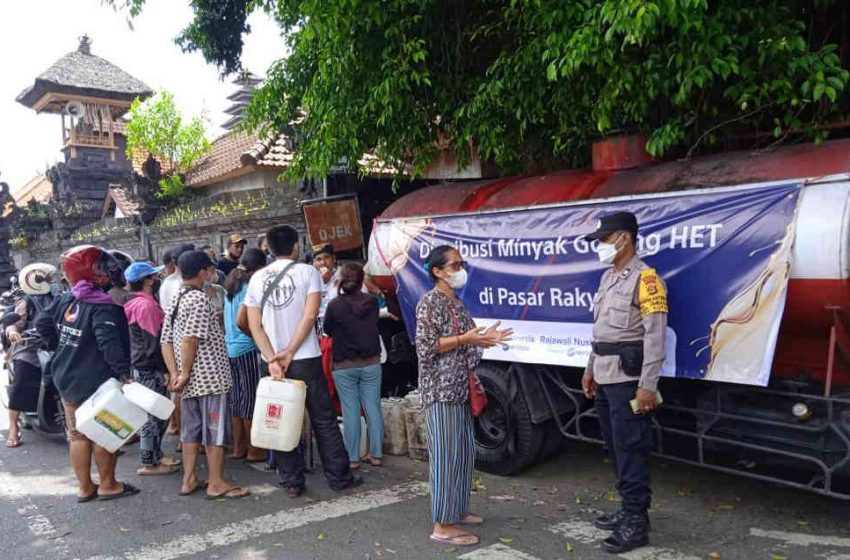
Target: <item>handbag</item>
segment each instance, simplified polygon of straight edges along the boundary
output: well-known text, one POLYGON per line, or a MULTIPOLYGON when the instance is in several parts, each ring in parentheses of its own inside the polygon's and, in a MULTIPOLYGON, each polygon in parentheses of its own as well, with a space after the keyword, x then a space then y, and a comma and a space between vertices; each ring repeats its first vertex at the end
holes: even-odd
MULTIPOLYGON (((480 380, 475 371, 470 371, 468 374, 469 400, 471 412, 474 417, 478 417, 482 414, 488 403, 486 393, 480 380)), ((461 331, 459 321, 453 308, 451 306, 448 308, 452 319, 453 326, 458 336, 462 335, 461 331)))

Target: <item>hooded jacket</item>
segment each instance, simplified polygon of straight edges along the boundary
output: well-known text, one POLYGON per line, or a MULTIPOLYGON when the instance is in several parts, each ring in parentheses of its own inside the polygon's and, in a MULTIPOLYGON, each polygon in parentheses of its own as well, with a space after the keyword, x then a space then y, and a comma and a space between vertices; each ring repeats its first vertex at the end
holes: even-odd
POLYGON ((143 292, 130 293, 130 297, 124 304, 124 310, 129 326, 131 349, 131 361, 134 368, 146 371, 155 370, 165 372, 166 368, 162 354, 160 342, 160 336, 164 319, 164 312, 153 297, 143 292))
POLYGON ((323 327, 325 334, 333 338, 333 363, 370 360, 374 358, 379 359, 381 352, 378 329, 379 306, 377 298, 370 294, 359 292, 351 294, 342 294, 332 300, 328 305, 324 318, 323 327))
POLYGON ((132 380, 130 362, 130 345, 128 325, 123 308, 113 303, 95 303, 79 300, 70 292, 56 299, 36 320, 36 328, 48 349, 55 350, 51 363, 53 381, 62 398, 78 406, 94 393, 103 382, 110 378, 126 381, 132 380))

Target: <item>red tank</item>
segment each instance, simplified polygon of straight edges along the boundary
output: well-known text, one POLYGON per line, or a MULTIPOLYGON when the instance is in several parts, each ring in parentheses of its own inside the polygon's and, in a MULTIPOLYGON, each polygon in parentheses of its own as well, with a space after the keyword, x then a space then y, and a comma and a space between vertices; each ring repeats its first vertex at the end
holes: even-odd
MULTIPOLYGON (((406 217, 442 215, 628 196, 649 197, 659 193, 738 185, 777 182, 798 179, 805 182, 797 224, 794 259, 786 307, 774 364, 774 376, 809 381, 825 381, 827 377, 831 330, 837 322, 836 337, 841 348, 843 318, 850 307, 850 140, 836 140, 817 146, 809 144, 781 148, 767 153, 737 152, 673 162, 646 165, 642 149, 636 151, 634 137, 604 143, 594 148, 594 170, 569 170, 540 176, 514 177, 468 182, 445 183, 416 191, 401 198, 386 209, 378 220, 406 217)), ((370 266, 377 281, 389 289, 392 285, 390 272, 377 257, 380 251, 374 234, 370 240, 370 266)), ((836 359, 831 383, 850 384, 850 367, 836 359)))

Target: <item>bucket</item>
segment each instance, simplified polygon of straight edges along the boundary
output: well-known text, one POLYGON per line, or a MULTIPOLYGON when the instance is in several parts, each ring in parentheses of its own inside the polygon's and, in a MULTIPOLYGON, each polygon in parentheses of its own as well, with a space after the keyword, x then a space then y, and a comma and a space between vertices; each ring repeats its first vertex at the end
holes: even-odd
POLYGON ((381 407, 384 423, 384 436, 383 449, 386 454, 395 455, 408 455, 408 443, 404 411, 404 399, 395 398, 386 398, 381 400, 381 407))
POLYGON ((279 381, 265 376, 259 381, 251 431, 251 443, 257 447, 282 451, 291 451, 296 448, 301 438, 306 396, 306 384, 299 380, 284 379, 279 381))
POLYGON ((123 386, 122 390, 125 396, 129 401, 150 414, 162 420, 168 420, 173 412, 175 407, 174 403, 169 399, 163 396, 139 383, 135 382, 123 386))
POLYGON ((96 444, 113 453, 126 443, 147 420, 148 416, 146 412, 128 400, 122 392, 120 383, 114 379, 109 379, 100 386, 97 391, 77 408, 75 416, 77 430, 96 444))

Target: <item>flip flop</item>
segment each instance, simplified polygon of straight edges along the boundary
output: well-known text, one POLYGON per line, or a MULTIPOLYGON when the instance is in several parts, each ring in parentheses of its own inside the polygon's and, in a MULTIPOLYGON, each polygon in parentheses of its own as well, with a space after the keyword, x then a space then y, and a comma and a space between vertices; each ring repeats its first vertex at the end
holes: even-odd
POLYGON ((97 493, 98 491, 98 487, 99 486, 95 485, 93 492, 87 496, 80 497, 79 495, 76 499, 77 503, 86 503, 90 502, 94 500, 98 497, 97 493))
POLYGON ((140 490, 130 484, 125 482, 123 485, 123 491, 117 494, 103 495, 98 496, 98 501, 109 501, 119 499, 125 497, 132 496, 138 494, 140 490))
POLYGON ((144 467, 139 467, 135 473, 139 476, 156 476, 172 474, 177 472, 181 469, 176 465, 169 465, 161 464, 166 467, 166 470, 158 472, 146 471, 144 467))
POLYGON ((477 546, 481 540, 469 533, 462 532, 451 536, 443 537, 436 536, 432 534, 429 538, 432 542, 443 545, 462 547, 477 546), (465 542, 459 539, 467 538, 468 537, 475 537, 475 542, 465 542))
POLYGON ((206 489, 209 483, 205 480, 199 480, 197 485, 189 492, 180 492, 179 495, 182 496, 189 496, 197 492, 202 489, 206 489))
POLYGON ((182 460, 170 457, 163 457, 161 460, 161 464, 163 464, 169 466, 178 466, 182 465, 182 460))
POLYGON ((6 443, 6 447, 9 448, 16 448, 21 446, 23 442, 22 443, 22 438, 20 435, 15 439, 7 439, 6 443))
POLYGON ((252 494, 246 490, 244 494, 230 495, 233 491, 245 490, 243 487, 237 486, 232 488, 231 488, 226 491, 216 495, 212 495, 208 494, 205 497, 206 500, 220 500, 237 499, 245 497, 252 494))

